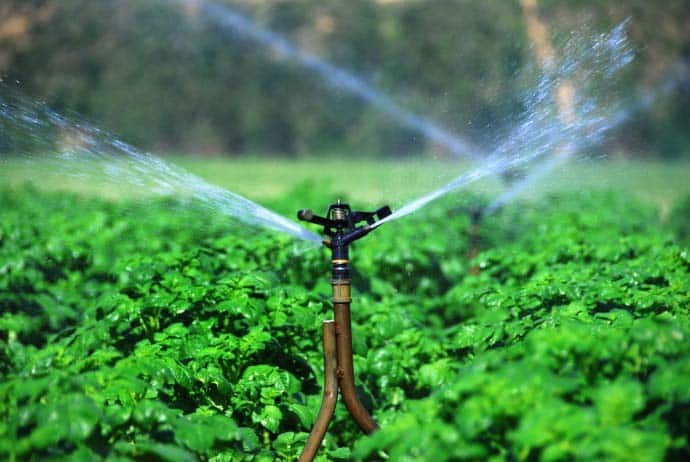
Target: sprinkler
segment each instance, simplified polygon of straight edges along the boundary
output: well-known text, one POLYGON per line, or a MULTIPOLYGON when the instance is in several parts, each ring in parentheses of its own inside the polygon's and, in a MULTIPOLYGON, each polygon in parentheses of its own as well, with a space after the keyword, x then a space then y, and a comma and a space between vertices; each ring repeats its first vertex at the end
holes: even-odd
POLYGON ((323 439, 334 412, 339 390, 346 406, 353 419, 365 433, 370 434, 379 427, 357 397, 354 380, 350 307, 351 301, 351 283, 349 267, 349 245, 374 230, 373 224, 391 214, 390 208, 385 206, 373 212, 352 211, 349 205, 338 200, 335 204, 330 205, 325 217, 317 216, 310 210, 300 210, 297 215, 300 220, 323 226, 324 239, 323 244, 331 250, 332 273, 331 282, 333 293, 334 320, 323 321, 324 372, 324 395, 318 416, 299 460, 305 462, 313 460, 323 439))
MULTIPOLYGON (((471 226, 469 235, 470 239, 470 248, 468 254, 468 261, 471 261, 479 254, 481 245, 480 226, 483 215, 483 210, 478 207, 470 209, 470 216, 471 226)), ((469 272, 474 275, 478 275, 480 271, 478 266, 472 265, 469 272)))

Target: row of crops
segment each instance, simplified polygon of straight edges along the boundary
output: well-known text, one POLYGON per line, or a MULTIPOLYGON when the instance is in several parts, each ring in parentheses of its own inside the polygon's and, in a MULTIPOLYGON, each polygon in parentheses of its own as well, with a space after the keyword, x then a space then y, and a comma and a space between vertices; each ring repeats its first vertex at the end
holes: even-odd
MULTIPOLYGON (((430 207, 423 217, 388 224, 353 249, 355 368, 362 398, 383 429, 370 437, 361 434, 340 404, 317 460, 653 461, 690 459, 690 253, 687 246, 689 207, 680 207, 662 224, 655 211, 616 194, 581 194, 546 198, 526 208, 506 210, 482 222, 482 253, 468 263, 468 209, 483 199, 469 196, 430 207)), ((0 460, 82 460, 249 461, 296 460, 317 414, 321 396, 321 320, 331 318, 326 254, 265 231, 247 230, 226 217, 202 213, 190 205, 169 200, 113 203, 27 189, 0 192, 0 460)), ((312 194, 296 193, 273 205, 291 216, 298 208, 325 205, 331 197, 323 190, 324 204, 315 203, 312 194)))

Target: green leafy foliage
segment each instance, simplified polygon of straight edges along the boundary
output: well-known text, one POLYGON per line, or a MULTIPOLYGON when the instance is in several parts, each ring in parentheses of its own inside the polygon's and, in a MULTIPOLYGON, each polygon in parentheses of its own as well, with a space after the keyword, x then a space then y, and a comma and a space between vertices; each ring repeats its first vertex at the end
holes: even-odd
MULTIPOLYGON (((655 223, 656 213, 617 195, 583 195, 547 198, 532 207, 505 211, 482 222, 482 252, 468 262, 468 209, 483 199, 471 196, 431 207, 419 217, 386 225, 353 248, 354 275, 353 336, 357 382, 363 399, 383 428, 370 438, 362 435, 339 404, 318 460, 545 460, 686 460, 690 455, 690 253, 655 223)), ((0 193, 0 460, 89 460, 244 461, 296 460, 319 409, 322 379, 320 321, 330 317, 328 263, 322 251, 305 249, 282 237, 235 226, 226 218, 169 202, 116 204, 26 190, 0 193)), ((301 191, 275 205, 287 213, 304 205, 302 195, 301 191)))

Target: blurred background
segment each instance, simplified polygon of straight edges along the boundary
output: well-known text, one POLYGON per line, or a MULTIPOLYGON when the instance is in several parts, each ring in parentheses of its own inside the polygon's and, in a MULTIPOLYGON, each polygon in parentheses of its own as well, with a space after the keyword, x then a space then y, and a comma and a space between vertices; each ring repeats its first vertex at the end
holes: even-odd
MULTIPOLYGON (((330 155, 400 158, 431 152, 442 157, 447 153, 360 100, 328 86, 301 66, 281 59, 252 41, 239 39, 201 15, 195 1, 3 0, 0 4, 0 74, 5 81, 63 113, 77 113, 140 148, 164 154, 218 156, 274 156, 295 157, 330 155)), ((535 71, 551 48, 558 50, 575 30, 602 33, 629 17, 627 32, 636 55, 617 88, 622 98, 637 101, 673 81, 674 85, 645 110, 636 112, 610 134, 603 149, 611 157, 690 159, 690 84, 677 76, 687 75, 690 64, 690 1, 682 0, 659 2, 644 0, 513 1, 425 0, 234 0, 217 0, 285 37, 307 52, 352 71, 411 111, 427 116, 478 145, 485 145, 514 122, 511 116, 523 110, 524 92, 534 84, 535 71)))

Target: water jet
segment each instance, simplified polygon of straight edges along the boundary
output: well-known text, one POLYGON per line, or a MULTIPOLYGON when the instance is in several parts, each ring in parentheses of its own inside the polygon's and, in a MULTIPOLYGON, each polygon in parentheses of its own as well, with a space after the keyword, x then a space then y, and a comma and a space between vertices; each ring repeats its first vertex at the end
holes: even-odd
POLYGON ((446 149, 454 156, 474 163, 481 161, 485 154, 482 149, 469 139, 452 132, 437 122, 407 109, 385 94, 361 77, 346 69, 342 68, 300 48, 285 37, 260 25, 238 11, 226 5, 206 0, 167 0, 173 3, 180 4, 184 7, 190 7, 223 30, 230 32, 236 37, 256 43, 270 51, 279 59, 295 63, 318 77, 333 89, 344 92, 376 108, 402 126, 412 130, 446 149))
MULTIPOLYGON (((294 222, 241 195, 212 184, 185 170, 154 155, 142 151, 111 134, 75 116, 68 117, 57 112, 44 103, 33 101, 7 85, 0 83, 0 142, 4 139, 5 132, 15 135, 20 141, 8 138, 10 144, 16 143, 16 161, 31 169, 31 179, 42 182, 51 179, 63 186, 71 180, 82 188, 92 188, 97 191, 110 188, 127 195, 132 193, 179 197, 193 200, 195 204, 215 213, 224 213, 250 226, 261 227, 287 234, 298 240, 314 244, 320 242, 320 237, 294 222)), ((0 169, 0 181, 12 174, 0 169)))

